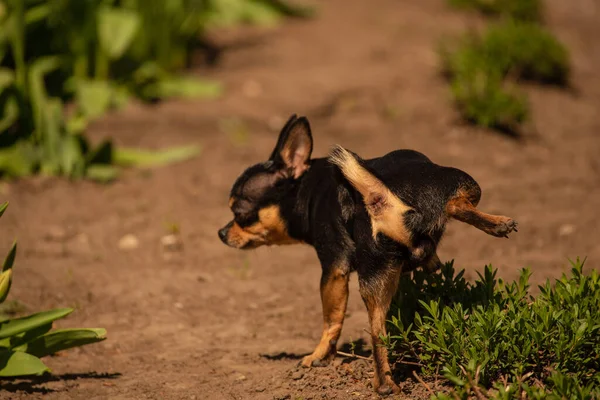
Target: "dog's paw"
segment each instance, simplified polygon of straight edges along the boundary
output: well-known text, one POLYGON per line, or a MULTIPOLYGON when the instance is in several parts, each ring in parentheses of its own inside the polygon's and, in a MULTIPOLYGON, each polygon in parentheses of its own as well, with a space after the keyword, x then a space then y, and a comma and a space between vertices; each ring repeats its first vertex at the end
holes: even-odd
POLYGON ((491 234, 497 237, 504 237, 508 238, 508 234, 512 232, 518 232, 518 224, 515 220, 508 218, 504 219, 506 220, 501 221, 492 229, 491 234))
POLYGON ((311 355, 305 356, 300 363, 300 366, 307 368, 314 367, 324 367, 328 365, 330 360, 326 357, 322 359, 312 354, 311 355))
POLYGON ((396 394, 400 393, 400 389, 399 386, 392 382, 386 382, 386 383, 378 387, 376 391, 381 396, 387 396, 392 394, 396 394))

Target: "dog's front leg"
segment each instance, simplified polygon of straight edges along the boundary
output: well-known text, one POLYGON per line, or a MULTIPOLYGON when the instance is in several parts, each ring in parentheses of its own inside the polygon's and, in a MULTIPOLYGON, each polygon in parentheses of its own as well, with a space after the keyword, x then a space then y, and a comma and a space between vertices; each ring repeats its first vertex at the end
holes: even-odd
POLYGON ((322 336, 320 341, 313 353, 303 358, 301 364, 306 367, 317 366, 325 366, 335 357, 337 342, 341 333, 347 305, 348 297, 349 268, 347 259, 329 266, 323 266, 323 270, 320 287, 324 323, 322 336))
POLYGON ((375 373, 373 383, 374 389, 381 395, 387 395, 392 393, 399 393, 400 389, 393 381, 386 348, 382 346, 382 342, 379 336, 387 334, 385 326, 387 313, 392 299, 397 289, 402 266, 391 266, 386 269, 378 272, 372 275, 364 276, 359 275, 360 292, 367 309, 370 323, 373 352, 374 366, 375 373))

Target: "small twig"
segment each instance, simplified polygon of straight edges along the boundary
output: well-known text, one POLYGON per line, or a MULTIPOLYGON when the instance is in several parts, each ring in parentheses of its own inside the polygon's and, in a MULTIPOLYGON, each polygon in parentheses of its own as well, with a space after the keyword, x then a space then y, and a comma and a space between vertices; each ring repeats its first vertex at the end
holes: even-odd
POLYGON ((420 378, 416 372, 417 371, 413 371, 413 375, 419 382, 421 384, 433 395, 435 396, 435 392, 431 389, 431 387, 420 378))
POLYGON ((472 384, 472 388, 476 395, 479 400, 486 400, 488 399, 481 391, 477 384, 472 384))
POLYGON ((373 360, 369 357, 366 357, 354 354, 352 354, 340 351, 337 351, 337 355, 338 354, 345 357, 361 359, 369 361, 373 360))
POLYGON ((472 378, 470 373, 466 373, 466 372, 463 367, 463 370, 472 389, 476 396, 479 400, 486 400, 489 398, 483 394, 480 389, 478 385, 479 376, 480 370, 480 366, 478 366, 475 373, 475 379, 472 378))
POLYGON ((401 360, 397 360, 396 363, 402 364, 415 366, 419 367, 423 367, 423 364, 422 364, 415 362, 405 361, 401 360))

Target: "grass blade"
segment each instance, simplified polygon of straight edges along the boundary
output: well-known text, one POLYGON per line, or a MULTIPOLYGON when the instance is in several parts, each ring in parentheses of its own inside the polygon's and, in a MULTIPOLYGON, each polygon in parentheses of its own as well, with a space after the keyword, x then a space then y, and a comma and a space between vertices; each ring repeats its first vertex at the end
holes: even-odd
POLYGON ((8 254, 4 261, 2 271, 5 271, 12 268, 14 261, 16 257, 17 247, 17 242, 15 241, 8 254))
POLYGON ((162 150, 155 151, 127 148, 116 149, 114 153, 114 160, 116 164, 125 166, 148 167, 164 166, 173 163, 187 160, 194 157, 199 154, 201 148, 197 145, 189 145, 185 146, 174 147, 162 150))

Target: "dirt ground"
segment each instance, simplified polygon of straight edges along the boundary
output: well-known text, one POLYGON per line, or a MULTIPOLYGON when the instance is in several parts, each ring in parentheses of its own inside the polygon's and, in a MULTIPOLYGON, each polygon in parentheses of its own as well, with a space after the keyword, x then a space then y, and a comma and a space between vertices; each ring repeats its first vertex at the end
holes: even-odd
MULTIPOLYGON (((218 101, 168 101, 153 107, 132 105, 93 124, 90 134, 96 139, 110 136, 120 145, 152 147, 198 142, 204 151, 194 160, 151 171, 130 170, 113 185, 35 178, 1 185, 1 197, 12 203, 0 222, 0 254, 4 254, 15 237, 20 241, 11 296, 33 311, 62 306, 78 307, 60 326, 106 327, 109 340, 45 359, 55 375, 44 380, 0 382, 0 399, 349 399, 375 398, 369 386, 371 366, 365 361, 338 357, 333 366, 305 371, 296 367, 302 356, 311 352, 320 338, 321 314, 318 290, 320 268, 313 250, 305 246, 262 248, 248 253, 228 248, 219 241, 216 230, 231 218, 227 206, 229 187, 246 166, 266 159, 275 145, 277 131, 290 113, 306 114, 312 122, 316 156, 323 156, 337 142, 369 158, 399 147, 422 151, 439 164, 456 166, 470 173, 484 189, 480 209, 512 216, 519 221, 519 232, 509 240, 493 238, 464 224, 451 223, 439 252, 442 259, 453 259, 472 276, 488 262, 499 268, 502 278, 514 278, 522 266, 532 267, 534 283, 558 276, 568 268, 567 258, 588 257, 589 268, 596 267, 600 256, 600 45, 599 5, 592 0, 570 2, 547 0, 547 23, 572 52, 574 91, 535 87, 528 88, 534 119, 523 142, 461 124, 451 105, 448 89, 438 72, 436 46, 440 39, 479 24, 473 15, 448 9, 443 0, 332 0, 320 2, 317 19, 291 22, 273 30, 247 29, 217 34, 217 41, 227 45, 217 68, 201 67, 196 73, 223 81, 227 93, 218 101), (182 251, 166 251, 159 242, 173 224, 181 228, 182 251), (136 236, 139 247, 123 251, 118 242, 126 235, 136 236)), ((354 279, 341 343, 366 338, 367 316, 354 279)), ((427 398, 424 388, 406 378, 400 398, 427 398)))

